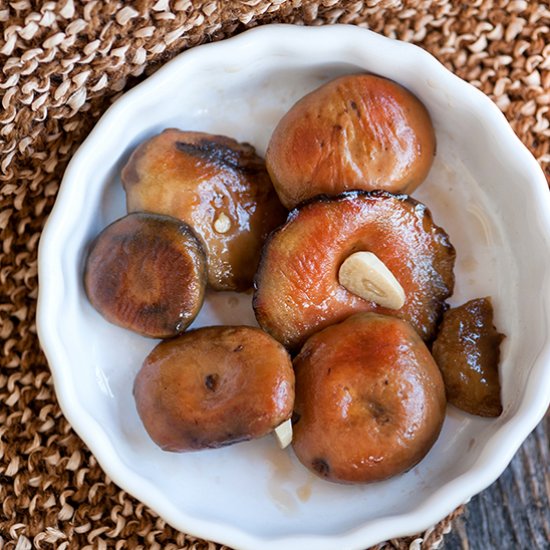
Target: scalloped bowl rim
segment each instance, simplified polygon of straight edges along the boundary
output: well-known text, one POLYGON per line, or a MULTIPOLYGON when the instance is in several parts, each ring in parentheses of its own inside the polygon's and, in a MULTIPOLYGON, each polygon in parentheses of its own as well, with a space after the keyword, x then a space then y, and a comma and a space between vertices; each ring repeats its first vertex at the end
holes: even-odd
MULTIPOLYGON (((534 208, 539 212, 538 221, 546 235, 550 235, 550 195, 543 172, 535 159, 515 134, 497 106, 479 90, 454 75, 430 54, 417 46, 384 37, 368 30, 346 25, 336 25, 325 27, 298 27, 290 25, 269 25, 250 30, 219 43, 206 44, 180 54, 113 104, 101 118, 69 163, 52 212, 43 232, 39 246, 39 290, 37 314, 38 335, 52 372, 55 389, 62 411, 76 431, 93 452, 102 468, 113 481, 154 510, 174 527, 199 537, 219 541, 238 548, 272 550, 305 543, 320 550, 334 547, 356 549, 388 539, 414 534, 431 527, 464 502, 490 485, 504 470, 521 444, 542 418, 550 404, 550 335, 546 340, 528 377, 522 401, 514 417, 488 440, 482 452, 469 471, 442 486, 413 512, 373 520, 342 535, 294 535, 271 538, 264 538, 252 535, 239 528, 190 516, 170 504, 158 488, 135 473, 125 465, 100 423, 84 410, 76 398, 69 381, 70 363, 50 316, 56 300, 60 301, 63 287, 63 271, 53 260, 59 256, 64 233, 72 215, 56 215, 67 210, 74 194, 87 192, 70 182, 75 181, 80 157, 88 155, 103 133, 132 102, 156 87, 169 82, 172 71, 184 71, 187 65, 216 54, 222 47, 227 58, 252 45, 272 53, 285 50, 285 36, 289 43, 297 39, 322 40, 324 34, 333 34, 364 52, 380 47, 408 57, 409 62, 418 64, 444 87, 460 88, 461 97, 494 129, 502 145, 522 168, 536 198, 534 208)), ((548 275, 540 295, 546 313, 550 312, 550 280, 548 275)), ((545 260, 550 274, 550 253, 545 260)), ((550 242, 545 239, 550 252, 550 242)))

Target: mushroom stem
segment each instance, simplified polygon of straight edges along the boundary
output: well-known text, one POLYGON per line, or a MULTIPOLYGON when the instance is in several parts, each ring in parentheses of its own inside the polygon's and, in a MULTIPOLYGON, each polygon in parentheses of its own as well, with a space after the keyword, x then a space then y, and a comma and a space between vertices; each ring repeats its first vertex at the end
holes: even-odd
POLYGON ((371 252, 362 251, 351 254, 342 264, 339 270, 339 283, 350 292, 366 300, 374 302, 380 306, 395 310, 402 308, 405 303, 405 293, 403 288, 392 273, 378 257, 371 252))
POLYGON ((282 423, 274 429, 274 434, 281 449, 286 448, 292 441, 293 432, 292 427, 291 419, 288 419, 282 423))
POLYGON ((214 223, 214 229, 219 233, 223 234, 229 231, 231 227, 231 221, 229 217, 225 213, 221 212, 217 218, 214 223))

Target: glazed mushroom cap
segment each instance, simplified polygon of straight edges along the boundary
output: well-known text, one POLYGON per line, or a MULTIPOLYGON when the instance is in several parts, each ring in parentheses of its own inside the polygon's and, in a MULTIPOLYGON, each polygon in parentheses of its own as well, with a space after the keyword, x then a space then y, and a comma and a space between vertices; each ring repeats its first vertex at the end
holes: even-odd
POLYGON ((354 315, 343 322, 327 328, 309 338, 294 362, 296 377, 296 392, 293 447, 299 460, 314 473, 327 480, 346 483, 361 483, 383 480, 401 473, 416 465, 427 453, 438 437, 444 420, 446 404, 443 382, 439 370, 426 346, 412 327, 408 323, 393 317, 369 313, 354 315))
POLYGON ((197 315, 203 302, 206 284, 206 257, 200 241, 188 225, 171 217, 145 213, 134 213, 117 220, 102 231, 92 244, 85 266, 84 284, 87 295, 93 306, 110 322, 148 337, 163 338, 175 336, 186 329, 197 315))
POLYGON ((498 332, 493 324, 493 308, 490 298, 486 297, 469 301, 461 306, 448 310, 444 315, 440 329, 432 348, 434 357, 442 373, 449 402, 460 409, 475 415, 487 417, 498 417, 502 412, 499 375, 500 345, 505 336, 498 332))
POLYGON ((435 134, 429 114, 423 104, 409 91, 390 80, 369 74, 343 76, 327 83, 298 101, 279 122, 271 138, 266 155, 267 167, 282 203, 288 208, 319 194, 335 195, 347 190, 358 189, 368 190, 381 189, 396 193, 412 193, 425 179, 432 164, 436 146, 435 134))
POLYGON ((255 283, 256 288, 253 303, 257 320, 261 327, 290 349, 295 350, 312 334, 357 312, 373 311, 402 318, 411 323, 425 341, 432 341, 441 316, 446 307, 444 302, 453 292, 455 251, 443 229, 435 225, 428 210, 424 205, 405 195, 395 195, 380 191, 369 192, 353 191, 332 198, 320 197, 292 211, 286 224, 272 233, 264 248, 255 283), (351 254, 360 251, 373 252, 393 274, 405 291, 405 305, 397 310, 390 310, 351 293, 339 283, 338 272, 341 265, 351 254))
POLYGON ((122 172, 122 180, 126 195, 128 212, 147 211, 169 215, 180 219, 191 225, 202 240, 208 257, 208 283, 213 289, 242 291, 250 288, 258 262, 261 247, 269 232, 284 221, 286 214, 276 195, 262 159, 256 155, 253 147, 226 137, 197 132, 185 132, 174 129, 168 129, 143 143, 134 151, 122 172))
POLYGON ((188 332, 175 339, 160 343, 147 357, 135 380, 134 393, 137 409, 145 428, 154 442, 166 451, 188 451, 218 447, 266 435, 291 416, 294 400, 294 374, 290 357, 282 345, 257 328, 220 326, 203 328, 188 332))

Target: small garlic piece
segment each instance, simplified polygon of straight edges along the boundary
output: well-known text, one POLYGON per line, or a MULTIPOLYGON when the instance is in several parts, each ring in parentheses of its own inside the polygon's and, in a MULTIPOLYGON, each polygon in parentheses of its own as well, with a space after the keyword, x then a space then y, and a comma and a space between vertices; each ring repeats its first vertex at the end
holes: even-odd
POLYGON ((405 302, 405 293, 402 287, 395 277, 382 261, 374 253, 362 251, 351 254, 342 264, 339 270, 339 283, 352 293, 366 300, 374 302, 383 307, 396 310, 402 308, 405 302))
POLYGON ((231 227, 231 221, 229 217, 225 213, 221 212, 218 217, 214 222, 214 229, 219 233, 224 233, 228 232, 231 227))
POLYGON ((274 433, 280 447, 282 449, 286 448, 292 441, 293 432, 292 427, 291 419, 288 419, 275 428, 274 433))

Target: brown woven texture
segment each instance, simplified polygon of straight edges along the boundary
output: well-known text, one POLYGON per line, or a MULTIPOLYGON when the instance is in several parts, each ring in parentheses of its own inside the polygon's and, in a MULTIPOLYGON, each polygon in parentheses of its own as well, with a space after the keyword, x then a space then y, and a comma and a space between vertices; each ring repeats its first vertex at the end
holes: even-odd
MULTIPOLYGON (((278 22, 312 25, 348 23, 364 26, 386 35, 419 44, 439 58, 447 67, 494 98, 520 137, 547 171, 550 160, 550 59, 548 2, 528 2, 524 0, 404 2, 396 0, 345 1, 253 0, 231 2, 175 0, 112 2, 66 0, 41 2, 0 1, 0 235, 0 548, 24 550, 30 548, 156 548, 215 549, 221 546, 196 539, 172 529, 152 511, 113 484, 101 470, 93 456, 67 423, 57 404, 47 363, 38 345, 35 323, 37 288, 37 247, 42 227, 52 207, 67 161, 112 101, 178 53, 197 44, 223 39, 256 25, 278 22)), ((435 548, 451 525, 449 518, 422 536, 424 549, 435 548)), ((376 548, 408 548, 413 538, 391 541, 376 548)))

